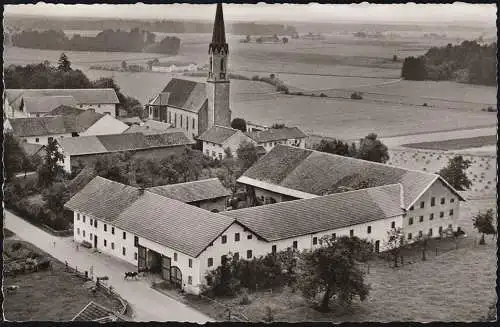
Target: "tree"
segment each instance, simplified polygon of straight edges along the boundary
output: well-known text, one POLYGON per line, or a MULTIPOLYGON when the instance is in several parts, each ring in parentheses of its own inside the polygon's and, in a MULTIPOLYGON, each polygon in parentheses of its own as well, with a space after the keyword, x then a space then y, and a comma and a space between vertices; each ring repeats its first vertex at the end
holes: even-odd
POLYGON ((55 139, 49 140, 45 150, 46 153, 45 158, 43 165, 38 169, 38 180, 39 186, 45 187, 49 187, 56 179, 64 176, 64 172, 60 163, 64 158, 63 154, 60 151, 58 143, 55 139))
POLYGON ((235 129, 237 129, 243 132, 246 132, 247 127, 246 122, 244 119, 240 118, 234 118, 231 123, 231 127, 235 129))
POLYGON ((246 35, 245 41, 248 43, 251 42, 251 36, 250 35, 246 35))
POLYGON ((473 225, 478 231, 478 232, 482 234, 480 242, 480 244, 485 244, 485 234, 491 235, 492 234, 496 234, 496 232, 495 228, 493 224, 494 217, 494 213, 492 209, 488 209, 485 213, 478 213, 477 215, 473 217, 473 225))
POLYGON ((285 44, 289 43, 288 42, 288 38, 287 37, 283 37, 282 39, 282 43, 285 44))
POLYGON ((359 296, 360 300, 364 301, 369 293, 369 285, 364 283, 364 272, 360 269, 359 264, 368 256, 367 251, 370 252, 370 246, 367 242, 356 237, 348 237, 344 236, 336 239, 330 238, 326 238, 322 241, 327 244, 312 251, 307 251, 301 254, 301 265, 302 271, 298 283, 303 295, 306 299, 313 300, 319 295, 322 296, 319 308, 323 312, 328 311, 330 300, 334 297, 343 305, 347 305, 351 304, 354 297, 359 296))
POLYGON ((57 182, 59 183, 54 183, 47 189, 42 193, 43 200, 46 202, 48 208, 52 210, 55 214, 62 214, 64 210, 64 204, 69 200, 70 196, 69 191, 63 182, 57 182))
POLYGON ((370 161, 384 163, 389 160, 388 148, 377 138, 377 134, 371 133, 364 138, 360 140, 360 145, 359 149, 357 153, 357 158, 370 161))
POLYGON ((271 129, 279 129, 286 128, 286 125, 283 123, 273 123, 271 127, 271 129))
POLYGON ((258 156, 256 147, 253 143, 249 142, 244 142, 238 147, 237 152, 238 161, 241 163, 242 168, 245 170, 252 166, 258 159, 258 156))
POLYGON ((336 139, 330 140, 322 139, 319 144, 314 144, 313 148, 314 150, 329 153, 345 156, 350 156, 351 152, 348 144, 336 139))
POLYGON ((71 64, 68 58, 65 53, 62 53, 58 61, 58 71, 64 72, 68 72, 71 71, 71 64))
POLYGON ((16 138, 9 132, 4 132, 4 149, 3 153, 4 163, 4 169, 5 177, 7 181, 11 179, 16 173, 22 171, 23 165, 28 159, 24 151, 16 138))
POLYGON ((397 55, 393 55, 392 61, 395 62, 399 61, 398 60, 398 59, 397 55))
POLYGON ((126 71, 127 69, 127 65, 126 61, 123 60, 121 63, 121 68, 126 71))
POLYGON ((388 237, 385 245, 389 254, 393 257, 394 263, 394 268, 398 268, 398 259, 400 255, 402 248, 406 243, 403 230, 400 228, 393 228, 386 233, 388 237))
POLYGON ((466 171, 471 165, 471 160, 464 160, 461 155, 457 155, 450 159, 447 166, 441 169, 438 173, 441 177, 445 179, 451 186, 460 191, 465 191, 463 190, 469 189, 472 183, 467 176, 466 171))

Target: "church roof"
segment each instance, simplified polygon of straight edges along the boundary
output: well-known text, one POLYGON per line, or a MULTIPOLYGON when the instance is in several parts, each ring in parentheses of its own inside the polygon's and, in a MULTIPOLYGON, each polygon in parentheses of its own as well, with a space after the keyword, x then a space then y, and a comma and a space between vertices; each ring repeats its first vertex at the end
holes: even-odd
POLYGON ((213 32, 212 41, 209 47, 209 51, 215 52, 219 52, 223 49, 225 53, 228 53, 228 44, 226 43, 225 32, 224 20, 223 15, 222 4, 217 2, 217 6, 213 32))
POLYGON ((207 100, 206 85, 203 83, 182 79, 172 78, 160 94, 151 101, 149 105, 167 105, 195 113, 198 113, 208 99, 207 100))

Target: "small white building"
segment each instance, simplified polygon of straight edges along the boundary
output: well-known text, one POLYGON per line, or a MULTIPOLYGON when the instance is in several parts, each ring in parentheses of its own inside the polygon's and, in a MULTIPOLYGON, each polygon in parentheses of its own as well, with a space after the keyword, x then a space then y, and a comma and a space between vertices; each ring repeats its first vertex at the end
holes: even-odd
POLYGON ((254 132, 268 130, 269 128, 269 127, 251 122, 249 121, 247 121, 246 124, 246 131, 249 132, 254 132))
POLYGON ((119 103, 117 95, 114 89, 110 88, 104 88, 102 89, 6 89, 4 99, 4 111, 8 118, 18 118, 25 117, 42 116, 60 105, 74 106, 82 110, 92 109, 98 113, 116 116, 116 107, 119 103))
POLYGON ((156 64, 151 67, 152 72, 164 72, 168 73, 175 72, 190 72, 197 71, 198 69, 198 64, 191 62, 180 62, 175 61, 171 62, 167 62, 156 64))
POLYGON ((297 127, 285 127, 281 128, 260 130, 244 133, 253 140, 256 145, 261 146, 268 152, 272 149, 278 144, 294 146, 300 148, 305 148, 306 139, 308 138, 308 135, 303 132, 297 127))
POLYGON ((214 126, 209 129, 200 135, 197 139, 202 142, 202 150, 205 155, 214 159, 221 160, 226 157, 226 151, 230 151, 233 157, 237 158, 237 150, 244 142, 256 144, 253 140, 240 130, 222 126, 214 126))

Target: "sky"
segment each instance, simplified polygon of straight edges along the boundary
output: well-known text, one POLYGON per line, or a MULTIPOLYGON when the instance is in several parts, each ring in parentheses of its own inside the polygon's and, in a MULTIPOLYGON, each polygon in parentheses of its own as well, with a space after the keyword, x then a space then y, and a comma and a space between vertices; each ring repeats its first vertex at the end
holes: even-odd
MULTIPOLYGON (((469 4, 456 2, 452 4, 370 4, 365 2, 360 4, 322 4, 312 3, 304 5, 300 4, 224 4, 224 16, 227 21, 296 21, 312 22, 359 21, 365 21, 424 22, 445 22, 480 21, 494 24, 496 19, 496 6, 492 4, 469 4)), ((40 2, 36 4, 5 5, 5 14, 14 14, 37 15, 71 17, 100 17, 153 19, 192 20, 213 20, 215 9, 215 4, 204 5, 190 4, 176 4, 154 5, 139 3, 129 5, 125 4, 115 5, 105 4, 87 5, 79 4, 75 5, 49 4, 40 2)))

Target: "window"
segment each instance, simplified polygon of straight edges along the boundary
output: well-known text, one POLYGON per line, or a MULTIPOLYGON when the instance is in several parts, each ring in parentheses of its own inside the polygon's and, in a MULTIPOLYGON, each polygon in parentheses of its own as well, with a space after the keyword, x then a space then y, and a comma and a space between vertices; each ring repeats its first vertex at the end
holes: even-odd
POLYGON ((85 237, 85 231, 83 229, 82 234, 82 236, 85 237))
POLYGON ((272 252, 274 255, 277 251, 277 247, 278 246, 274 245, 272 247, 272 252))
POLYGON ((429 216, 429 220, 433 220, 434 218, 434 213, 431 213, 429 216))
POLYGON ((115 233, 115 228, 113 227, 112 226, 111 231, 112 235, 116 234, 115 233))
POLYGON ((100 108, 102 106, 99 104, 97 104, 97 107, 100 108))
POLYGON ((453 216, 454 212, 453 209, 450 209, 449 212, 449 216, 453 216))
POLYGON ((39 138, 35 138, 35 142, 38 143, 39 143, 39 138))
POLYGON ((93 219, 89 219, 91 220, 89 221, 91 226, 93 225, 93 219))
POLYGON ((414 210, 414 206, 411 206, 409 210, 412 211, 414 210))
POLYGON ((215 151, 212 151, 212 157, 216 157, 216 155, 215 151))
POLYGON ((221 58, 221 71, 224 71, 224 58, 221 58))
POLYGON ((420 238, 423 237, 423 231, 419 231, 418 233, 420 238))
POLYGON ((98 226, 98 221, 96 220, 94 220, 94 227, 97 228, 98 226))
POLYGON ((450 229, 452 229, 452 224, 449 224, 448 227, 450 229))
POLYGON ((115 249, 115 245, 113 241, 111 244, 111 249, 114 250, 115 249))
POLYGON ((439 233, 441 234, 443 229, 441 225, 439 228, 439 233))
POLYGON ((421 209, 425 207, 425 202, 423 201, 420 202, 420 207, 421 209))
POLYGON ((138 255, 136 251, 134 254, 134 260, 138 260, 138 255))
POLYGON ((137 247, 139 246, 139 240, 138 236, 134 236, 134 246, 137 247))
POLYGON ((434 235, 433 234, 433 230, 434 229, 430 228, 428 234, 430 236, 434 235))
POLYGON ((90 234, 90 240, 94 239, 93 238, 93 234, 91 232, 90 234))
POLYGON ((349 233, 350 233, 350 237, 353 237, 354 235, 354 231, 352 228, 349 233))
POLYGON ((81 108, 84 106, 81 104, 78 106, 81 108))
POLYGON ((233 257, 235 260, 239 260, 239 252, 235 252, 233 256, 233 257))
POLYGON ((435 197, 432 197, 431 200, 431 207, 435 206, 435 197))
POLYGON ((226 235, 222 235, 221 239, 221 243, 224 244, 228 243, 227 242, 227 236, 226 235))
POLYGON ((104 247, 108 246, 107 245, 107 241, 105 238, 103 241, 104 247))
POLYGON ((336 233, 333 233, 332 236, 333 239, 336 239, 336 233))
POLYGON ((182 129, 183 121, 183 117, 184 116, 180 115, 180 126, 182 129))
POLYGON ((219 153, 218 157, 219 155, 219 160, 222 160, 223 155, 221 154, 223 153, 219 153))
POLYGON ((412 238, 412 233, 408 233, 408 240, 411 240, 412 238))
POLYGON ((192 259, 188 259, 188 265, 191 269, 192 267, 192 259))
POLYGON ((371 232, 371 226, 368 226, 367 229, 367 233, 370 234, 371 232))
POLYGON ((445 198, 441 198, 441 205, 445 204, 445 198))
POLYGON ((408 223, 410 225, 414 224, 413 223, 413 217, 410 217, 408 223))
POLYGON ((247 239, 252 239, 252 234, 248 234, 247 237, 247 239))
POLYGON ((195 120, 196 119, 192 118, 192 129, 195 129, 195 120))
POLYGON ((213 258, 208 258, 207 263, 208 267, 214 266, 213 265, 213 258))
POLYGON ((221 265, 223 265, 227 263, 227 257, 226 255, 222 255, 221 258, 221 265))
POLYGON ((419 222, 423 222, 424 221, 424 217, 422 216, 419 217, 419 222))
POLYGON ((454 203, 455 201, 454 197, 453 199, 452 197, 450 200, 450 203, 454 203))
POLYGON ((123 235, 123 239, 126 240, 126 233, 124 230, 123 235))
POLYGON ((77 213, 77 220, 80 220, 80 215, 81 214, 77 213))
POLYGON ((205 152, 208 157, 209 155, 209 151, 207 148, 205 152))
POLYGON ((175 112, 174 114, 174 126, 178 125, 177 124, 177 116, 175 112))
POLYGON ((188 276, 188 284, 191 285, 192 285, 192 276, 188 276))
POLYGON ((391 222, 391 228, 393 228, 394 230, 395 226, 395 222, 393 222, 395 221, 391 222))
POLYGON ((104 228, 103 226, 105 232, 107 232, 107 224, 104 224, 104 228))
POLYGON ((252 250, 247 250, 247 259, 251 259, 253 257, 252 252, 252 250))
POLYGON ((124 247, 122 247, 122 253, 124 257, 126 254, 126 248, 124 247))
POLYGON ((317 237, 313 237, 312 243, 314 244, 312 245, 316 245, 318 240, 317 237))
POLYGON ((177 261, 178 259, 178 254, 174 252, 174 256, 173 257, 174 261, 177 261))
POLYGON ((444 216, 444 212, 441 211, 440 214, 440 218, 443 218, 444 216))
POLYGON ((87 216, 83 215, 82 220, 83 223, 85 223, 86 217, 87 216))
POLYGON ((235 233, 235 239, 236 243, 238 241, 240 241, 240 233, 235 233))
POLYGON ((77 228, 77 235, 80 235, 80 228, 77 228))
POLYGON ((293 241, 293 248, 296 249, 298 248, 298 242, 297 241, 293 241))

